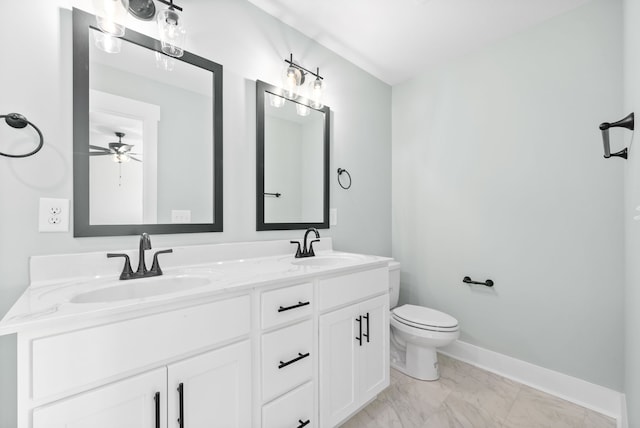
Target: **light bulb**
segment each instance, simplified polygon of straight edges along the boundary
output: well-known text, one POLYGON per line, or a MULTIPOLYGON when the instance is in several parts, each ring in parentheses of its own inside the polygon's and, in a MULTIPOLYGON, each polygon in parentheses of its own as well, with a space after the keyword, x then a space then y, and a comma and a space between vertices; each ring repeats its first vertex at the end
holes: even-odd
POLYGON ((164 53, 173 57, 181 57, 184 52, 183 48, 185 43, 186 35, 186 31, 178 14, 175 9, 169 8, 159 12, 157 16, 157 22, 162 46, 161 48, 164 53))
POLYGON ((280 108, 280 107, 284 106, 286 100, 282 97, 274 94, 269 94, 270 105, 276 108, 280 108))
POLYGON ((287 98, 292 99, 296 99, 298 96, 299 85, 303 84, 304 76, 300 70, 290 65, 285 69, 285 72, 283 78, 284 94, 287 98))
POLYGON ((94 30, 95 41, 95 45, 101 50, 107 53, 117 54, 121 51, 122 43, 122 39, 118 38, 106 33, 102 33, 94 30))
POLYGON ((310 97, 309 95, 311 106, 315 109, 321 109, 324 107, 323 100, 325 87, 324 82, 320 78, 316 78, 315 80, 311 82, 309 86, 310 90, 310 97))
POLYGON ((94 4, 96 11, 96 19, 98 27, 104 32, 115 37, 121 37, 124 35, 126 26, 125 25, 129 4, 129 0, 94 0, 94 4))
POLYGON ((156 65, 157 68, 163 70, 170 72, 175 68, 176 59, 175 58, 156 51, 155 53, 156 65))
POLYGON ((308 106, 301 104, 296 104, 296 111, 299 116, 307 116, 309 115, 311 110, 308 106))

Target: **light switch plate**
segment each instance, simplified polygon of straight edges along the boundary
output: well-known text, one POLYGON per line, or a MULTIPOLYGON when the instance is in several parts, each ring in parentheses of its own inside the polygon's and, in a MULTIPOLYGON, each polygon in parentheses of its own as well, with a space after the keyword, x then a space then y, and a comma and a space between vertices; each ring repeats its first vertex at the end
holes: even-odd
POLYGON ((40 198, 39 207, 39 232, 69 232, 69 199, 40 198))
POLYGON ((333 208, 330 209, 329 218, 329 222, 330 226, 336 226, 338 221, 337 216, 337 209, 333 208))

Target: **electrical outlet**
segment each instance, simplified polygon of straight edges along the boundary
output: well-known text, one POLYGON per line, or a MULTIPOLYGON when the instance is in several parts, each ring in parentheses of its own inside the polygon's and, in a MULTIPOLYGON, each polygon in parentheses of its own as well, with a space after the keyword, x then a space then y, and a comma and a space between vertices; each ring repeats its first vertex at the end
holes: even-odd
POLYGON ((69 199, 40 198, 39 209, 39 232, 69 232, 69 199))

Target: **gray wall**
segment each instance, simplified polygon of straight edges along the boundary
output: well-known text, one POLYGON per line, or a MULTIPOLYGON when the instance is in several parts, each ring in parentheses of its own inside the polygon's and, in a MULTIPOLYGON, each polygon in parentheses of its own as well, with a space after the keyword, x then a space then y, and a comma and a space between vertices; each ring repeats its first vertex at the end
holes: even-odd
MULTIPOLYGON (((625 319, 625 388, 630 428, 640 427, 640 335, 638 331, 640 327, 640 261, 640 223, 632 218, 640 213, 636 209, 640 204, 640 153, 638 153, 638 141, 630 148, 628 160, 625 164, 625 207, 624 211, 626 270, 625 319)), ((625 92, 624 101, 625 108, 623 116, 632 111, 636 113, 636 120, 640 119, 640 59, 640 6, 640 2, 633 0, 624 0, 624 72, 625 76, 624 83, 625 92)), ((631 133, 627 131, 624 135, 624 142, 628 145, 631 133)))
MULTIPOLYGON (((331 178, 331 206, 339 210, 339 224, 320 234, 334 237, 334 247, 343 250, 382 255, 391 254, 391 160, 391 88, 352 64, 243 0, 191 0, 184 6, 189 32, 187 49, 224 65, 224 232, 213 234, 166 235, 151 237, 155 247, 191 244, 298 238, 303 231, 255 232, 255 80, 260 79, 280 86, 285 57, 291 52, 307 68, 319 67, 329 86, 326 102, 332 109, 332 172, 339 167, 347 168, 355 179, 351 191, 340 190, 333 174, 331 178)), ((39 197, 72 198, 72 101, 71 4, 89 7, 90 2, 79 0, 29 0, 3 3, 3 13, 11 17, 0 30, 1 38, 21 41, 4 46, 0 80, 12 83, 3 85, 0 113, 20 112, 38 125, 47 139, 44 149, 34 157, 16 160, 0 157, 0 198, 3 208, 0 212, 0 316, 4 315, 28 285, 28 260, 30 255, 135 248, 137 237, 88 238, 74 239, 72 233, 42 234, 37 231, 37 210, 39 197)), ((15 427, 15 338, 0 339, 0 428, 15 427)), ((131 20, 133 30, 155 35, 155 25, 131 20)), ((15 141, 15 134, 0 125, 0 142, 15 141)))
MULTIPOLYGON (((622 4, 616 0, 598 0, 453 62, 441 66, 393 88, 393 212, 392 216, 393 256, 402 263, 401 299, 446 311, 460 320, 463 341, 621 391, 623 386, 623 255, 622 192, 624 161, 617 159, 604 160, 598 124, 622 117, 622 4), (477 280, 494 279, 495 289, 465 286, 461 281, 466 274, 477 280)), ((623 147, 617 133, 612 138, 614 148, 623 147)))

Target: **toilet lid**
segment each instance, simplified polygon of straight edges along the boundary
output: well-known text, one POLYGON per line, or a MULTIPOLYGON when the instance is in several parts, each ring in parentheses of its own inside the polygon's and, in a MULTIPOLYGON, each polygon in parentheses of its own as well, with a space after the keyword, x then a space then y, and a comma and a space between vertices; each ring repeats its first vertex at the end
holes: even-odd
POLYGON ((419 326, 441 328, 456 328, 458 325, 458 321, 452 316, 436 310, 420 306, 406 304, 393 310, 393 314, 395 318, 402 322, 419 326))

